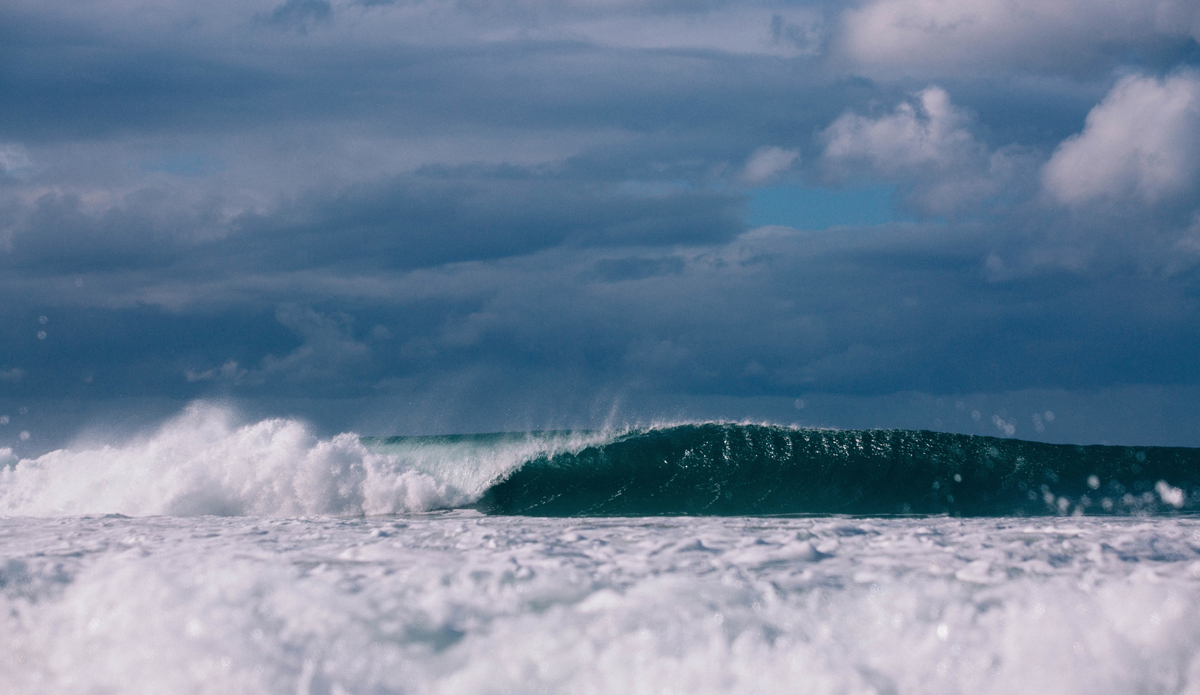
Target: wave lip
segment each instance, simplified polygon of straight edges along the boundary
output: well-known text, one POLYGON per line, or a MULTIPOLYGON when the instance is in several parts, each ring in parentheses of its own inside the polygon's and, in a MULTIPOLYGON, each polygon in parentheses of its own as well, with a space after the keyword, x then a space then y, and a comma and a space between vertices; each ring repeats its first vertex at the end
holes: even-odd
POLYGON ((633 431, 581 449, 537 456, 486 490, 474 506, 485 513, 548 516, 582 516, 842 514, 863 515, 932 514, 971 516, 1091 514, 1155 514, 1200 511, 1200 449, 1179 448, 1054 445, 1009 439, 908 430, 840 431, 710 423, 633 431))

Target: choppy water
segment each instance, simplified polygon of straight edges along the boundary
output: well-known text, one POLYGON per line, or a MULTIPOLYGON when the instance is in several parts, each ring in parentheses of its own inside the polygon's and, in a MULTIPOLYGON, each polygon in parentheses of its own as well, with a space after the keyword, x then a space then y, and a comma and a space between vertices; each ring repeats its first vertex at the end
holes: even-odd
POLYGON ((1069 448, 921 433, 830 433, 717 424, 622 432, 360 440, 351 434, 324 441, 286 419, 242 424, 225 411, 199 406, 145 438, 119 444, 83 444, 23 462, 0 450, 0 602, 0 690, 16 693, 863 693, 1200 693, 1200 519, 1189 512, 1197 495, 1192 450, 1069 448), (746 516, 750 505, 862 505, 935 505, 963 516, 746 516), (797 465, 818 485, 795 494, 797 465), (997 505, 1012 505, 1011 514, 976 517, 997 505), (658 516, 614 516, 630 510, 658 516))

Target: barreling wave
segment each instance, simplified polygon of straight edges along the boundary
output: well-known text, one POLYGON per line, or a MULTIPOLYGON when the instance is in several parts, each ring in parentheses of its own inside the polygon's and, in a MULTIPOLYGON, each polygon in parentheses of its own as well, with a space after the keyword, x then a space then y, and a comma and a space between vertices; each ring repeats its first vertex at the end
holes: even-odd
POLYGON ((697 424, 628 432, 607 442, 532 459, 486 490, 475 506, 486 513, 559 516, 608 515, 948 514, 966 516, 1008 515, 1170 513, 1200 510, 1200 449, 1180 448, 1054 445, 1009 439, 906 430, 833 431, 732 424, 697 424))
POLYGON ((615 431, 514 433, 420 437, 367 438, 347 433, 323 440, 294 419, 270 419, 242 425, 229 410, 198 402, 148 436, 128 442, 61 449, 33 459, 18 459, 9 449, 0 449, 0 515, 67 516, 88 514, 297 516, 302 515, 387 515, 467 507, 491 514, 563 516, 851 514, 858 515, 925 514, 1002 515, 1171 513, 1200 511, 1200 449, 1053 445, 1006 439, 903 430, 840 431, 710 423, 615 431))

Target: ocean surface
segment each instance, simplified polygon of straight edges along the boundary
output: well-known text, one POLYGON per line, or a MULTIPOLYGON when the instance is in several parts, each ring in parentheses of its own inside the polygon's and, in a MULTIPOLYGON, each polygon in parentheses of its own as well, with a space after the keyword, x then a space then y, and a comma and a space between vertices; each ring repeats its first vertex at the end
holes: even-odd
POLYGON ((283 419, 244 422, 220 407, 198 404, 155 431, 127 442, 83 442, 27 460, 0 448, 0 691, 7 693, 573 693, 1200 693, 1200 450, 1144 447, 1077 447, 928 432, 816 430, 730 423, 690 423, 611 431, 375 438, 315 436, 302 422, 283 419))

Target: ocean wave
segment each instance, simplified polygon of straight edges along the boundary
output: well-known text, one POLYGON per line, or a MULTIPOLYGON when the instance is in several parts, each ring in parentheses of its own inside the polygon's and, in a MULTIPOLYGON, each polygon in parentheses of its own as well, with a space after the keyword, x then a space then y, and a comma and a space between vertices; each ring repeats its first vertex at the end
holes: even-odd
POLYGON ((49 517, 116 513, 131 516, 352 516, 398 514, 465 507, 491 514, 570 516, 842 514, 867 515, 914 514, 989 515, 1158 514, 1200 509, 1200 449, 1053 445, 1007 439, 904 430, 836 431, 725 423, 682 424, 620 431, 503 433, 470 435, 370 438, 348 433, 321 439, 300 421, 280 418, 242 424, 228 408, 197 402, 149 435, 126 443, 73 447, 22 460, 0 448, 0 515, 49 517))
POLYGON ((420 446, 383 440, 370 448, 357 434, 345 433, 326 439, 318 438, 300 420, 268 419, 243 425, 230 409, 206 403, 196 403, 149 435, 123 444, 82 445, 54 451, 36 458, 18 459, 10 449, 0 449, 0 514, 43 517, 118 513, 130 516, 166 515, 177 516, 221 515, 226 516, 379 515, 458 507, 474 502, 490 482, 541 452, 552 452, 559 441, 526 437, 486 443, 438 441, 434 437, 420 446))
POLYGON ((773 426, 707 423, 633 431, 576 452, 563 452, 528 462, 485 492, 476 506, 489 513, 559 516, 598 515, 947 514, 960 516, 1165 513, 1200 509, 1200 449, 1149 447, 1077 446, 922 431, 890 430, 846 431, 786 428, 773 426))

